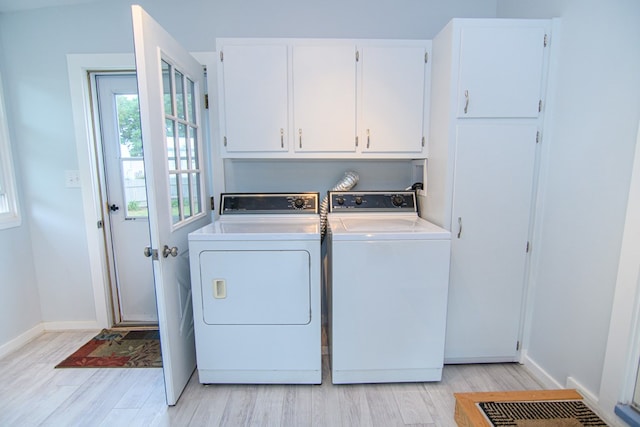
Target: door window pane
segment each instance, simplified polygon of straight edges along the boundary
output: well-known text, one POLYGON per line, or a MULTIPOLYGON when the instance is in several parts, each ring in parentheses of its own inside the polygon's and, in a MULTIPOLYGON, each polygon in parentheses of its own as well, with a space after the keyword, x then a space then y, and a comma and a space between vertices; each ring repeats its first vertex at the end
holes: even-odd
POLYGON ((194 216, 202 212, 201 200, 198 196, 200 193, 200 173, 192 173, 191 176, 191 194, 193 195, 194 205, 193 207, 194 211, 194 216))
POLYGON ((165 122, 166 142, 167 146, 167 155, 169 170, 177 170, 178 168, 176 156, 174 132, 174 126, 175 122, 169 119, 166 119, 165 122))
POLYGON ((188 168, 187 159, 187 142, 186 137, 187 139, 186 131, 187 133, 187 128, 185 124, 178 124, 179 133, 178 144, 180 160, 180 170, 184 170, 188 168))
POLYGON ((189 156, 191 160, 189 167, 191 169, 198 169, 199 167, 198 149, 197 136, 197 130, 193 127, 189 127, 189 131, 188 135, 189 141, 189 156))
POLYGON ((182 174, 182 198, 183 212, 184 220, 192 216, 191 209, 190 185, 189 183, 191 178, 191 174, 182 174))
POLYGON ((179 193, 180 190, 178 181, 179 179, 179 174, 170 174, 170 198, 171 202, 172 222, 175 225, 181 220, 179 200, 180 200, 179 193))
POLYGON ((115 94, 118 125, 118 134, 120 150, 120 163, 121 179, 125 208, 125 219, 146 218, 148 217, 143 156, 138 97, 137 94, 115 94))
POLYGON ((194 82, 187 78, 187 97, 188 113, 187 120, 194 122, 195 114, 195 86, 194 82))
POLYGON ((176 102, 177 117, 181 119, 185 119, 185 107, 183 87, 184 87, 184 78, 183 74, 178 71, 175 71, 176 102))
POLYGON ((172 85, 170 69, 170 64, 162 60, 163 91, 164 97, 164 110, 166 115, 174 115, 173 112, 172 85))

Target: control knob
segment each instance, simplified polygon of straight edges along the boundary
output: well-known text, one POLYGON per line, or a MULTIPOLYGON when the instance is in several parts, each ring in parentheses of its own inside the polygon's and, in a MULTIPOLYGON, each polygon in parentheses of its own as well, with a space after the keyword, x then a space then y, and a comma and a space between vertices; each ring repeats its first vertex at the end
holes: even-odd
POLYGON ((338 205, 343 205, 345 201, 344 197, 340 196, 336 198, 336 201, 338 205))
POLYGON ((361 205, 363 201, 362 197, 361 196, 357 196, 356 195, 355 200, 356 205, 361 205))
POLYGON ((300 209, 304 207, 305 206, 305 202, 304 199, 300 198, 296 198, 294 201, 294 206, 296 209, 300 209))
POLYGON ((403 205, 404 201, 404 197, 401 195, 394 195, 392 198, 392 204, 397 207, 401 207, 403 205))

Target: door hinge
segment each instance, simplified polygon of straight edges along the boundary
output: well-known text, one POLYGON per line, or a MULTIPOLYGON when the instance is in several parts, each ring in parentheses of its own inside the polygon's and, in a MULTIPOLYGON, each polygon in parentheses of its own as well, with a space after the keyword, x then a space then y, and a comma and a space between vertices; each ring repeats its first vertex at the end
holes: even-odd
POLYGON ((536 136, 536 143, 539 143, 541 140, 541 136, 540 131, 537 131, 536 136))
POLYGON ((542 100, 539 100, 538 111, 539 112, 543 111, 542 110, 542 100))
POLYGON ((209 109, 209 98, 208 94, 205 94, 204 97, 204 105, 205 109, 209 109))
POLYGON ((550 41, 549 37, 546 33, 544 36, 544 42, 543 40, 544 46, 545 47, 547 47, 550 41))
POLYGON ((527 241, 526 246, 526 253, 529 253, 531 246, 529 241, 527 241))
POLYGON ((425 52, 424 58, 424 62, 427 63, 428 63, 428 57, 429 53, 427 52, 425 52))
POLYGON ((212 195, 210 198, 210 208, 213 212, 215 209, 215 205, 214 198, 212 195))
POLYGON ((103 220, 98 220, 97 223, 97 228, 99 229, 103 228, 104 225, 103 220))
POLYGON ((519 351, 520 349, 520 341, 518 340, 516 344, 516 351, 519 351))
POLYGON ((355 55, 356 62, 360 61, 359 60, 359 52, 360 51, 356 50, 355 55))
POLYGON ((223 51, 220 51, 219 55, 220 57, 220 62, 223 62, 224 58, 223 51))
POLYGON ((227 138, 225 135, 223 138, 223 143, 226 148, 227 145, 227 138))

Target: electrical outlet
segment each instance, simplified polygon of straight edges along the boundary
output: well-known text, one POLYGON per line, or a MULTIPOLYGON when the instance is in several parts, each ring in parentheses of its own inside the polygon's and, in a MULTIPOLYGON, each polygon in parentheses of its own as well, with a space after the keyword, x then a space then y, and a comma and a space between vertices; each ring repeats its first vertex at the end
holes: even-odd
POLYGON ((65 187, 70 188, 78 188, 82 185, 80 185, 80 180, 79 171, 77 170, 66 170, 65 173, 65 187))

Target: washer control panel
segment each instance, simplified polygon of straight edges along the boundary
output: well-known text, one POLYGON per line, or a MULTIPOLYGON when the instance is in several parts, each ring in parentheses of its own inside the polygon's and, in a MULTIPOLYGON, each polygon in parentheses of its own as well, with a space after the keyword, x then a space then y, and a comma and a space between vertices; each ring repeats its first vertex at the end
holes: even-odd
POLYGON ((220 212, 221 215, 234 214, 298 214, 302 213, 315 214, 319 214, 319 193, 224 193, 221 195, 220 212))
POLYGON ((414 191, 398 191, 394 192, 382 191, 365 191, 361 192, 345 191, 329 191, 330 208, 330 212, 417 212, 416 196, 414 191))

